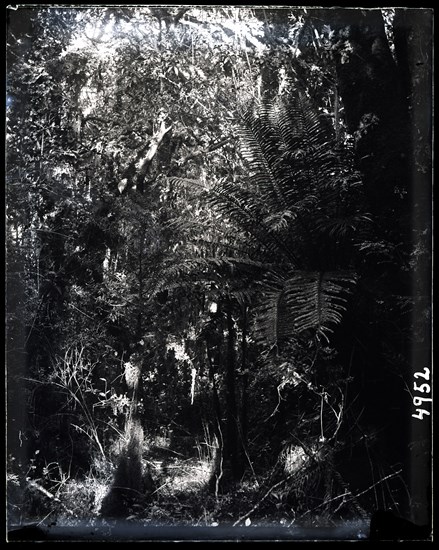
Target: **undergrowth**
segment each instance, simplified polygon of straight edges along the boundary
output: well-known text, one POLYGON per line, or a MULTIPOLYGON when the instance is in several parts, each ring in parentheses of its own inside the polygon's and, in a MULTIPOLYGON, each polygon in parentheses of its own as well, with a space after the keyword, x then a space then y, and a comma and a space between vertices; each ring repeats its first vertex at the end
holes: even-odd
MULTIPOLYGON (((10 475, 8 479, 8 501, 9 523, 19 524, 35 521, 51 524, 69 525, 114 517, 124 520, 141 520, 143 524, 211 526, 237 523, 249 525, 264 524, 291 525, 302 518, 291 498, 291 489, 284 483, 271 492, 261 488, 265 480, 244 479, 228 492, 214 495, 207 487, 211 465, 208 460, 195 457, 185 458, 169 455, 165 461, 162 448, 155 458, 152 449, 147 460, 142 459, 142 468, 151 472, 155 482, 154 489, 148 499, 138 500, 123 504, 122 513, 102 515, 102 506, 111 491, 114 475, 115 464, 96 462, 95 467, 79 479, 66 479, 61 483, 50 483, 47 477, 20 480, 17 476, 10 475)), ((340 515, 331 519, 326 510, 324 515, 321 510, 305 519, 307 524, 321 525, 339 521, 340 515)), ((268 472, 265 484, 270 476, 268 472)))

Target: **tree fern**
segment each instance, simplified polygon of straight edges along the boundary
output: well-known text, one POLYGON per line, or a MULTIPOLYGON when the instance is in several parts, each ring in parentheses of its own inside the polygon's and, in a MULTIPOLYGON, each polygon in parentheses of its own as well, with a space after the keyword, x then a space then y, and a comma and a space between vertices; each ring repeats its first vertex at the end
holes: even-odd
MULTIPOLYGON (((333 326, 341 322, 349 294, 353 289, 356 278, 352 271, 333 271, 334 253, 332 246, 343 247, 343 243, 352 238, 355 231, 369 222, 370 218, 361 211, 361 201, 358 186, 358 174, 354 173, 343 151, 338 148, 330 125, 302 92, 298 91, 293 95, 276 100, 248 113, 244 118, 245 129, 240 133, 244 156, 250 165, 249 182, 257 191, 248 199, 257 204, 263 195, 264 207, 270 211, 262 220, 264 226, 282 242, 282 247, 291 250, 295 260, 288 271, 295 273, 286 277, 282 268, 272 272, 261 286, 261 299, 257 314, 257 339, 271 345, 282 343, 291 334, 311 330, 322 336, 332 331, 333 326)), ((350 268, 349 258, 343 257, 343 269, 350 268)), ((229 188, 229 196, 234 192, 229 188)))
MULTIPOLYGON (((292 335, 311 330, 319 336, 328 335, 341 320, 356 280, 349 258, 345 254, 347 250, 354 250, 354 236, 358 229, 366 226, 371 220, 363 210, 358 176, 353 169, 345 153, 337 144, 329 123, 302 92, 297 91, 292 95, 254 105, 242 114, 239 135, 243 157, 248 167, 248 177, 240 181, 223 179, 211 185, 197 185, 193 180, 173 178, 172 184, 198 189, 211 206, 223 216, 223 220, 236 228, 236 249, 244 253, 236 257, 225 256, 205 259, 209 265, 200 275, 202 279, 210 268, 225 280, 232 276, 236 281, 241 273, 249 281, 259 282, 259 295, 256 316, 256 337, 259 342, 271 345, 280 345, 292 335), (335 249, 342 251, 338 256, 335 249)), ((226 249, 218 246, 220 256, 226 249)), ((192 267, 200 266, 199 262, 192 262, 192 267)))

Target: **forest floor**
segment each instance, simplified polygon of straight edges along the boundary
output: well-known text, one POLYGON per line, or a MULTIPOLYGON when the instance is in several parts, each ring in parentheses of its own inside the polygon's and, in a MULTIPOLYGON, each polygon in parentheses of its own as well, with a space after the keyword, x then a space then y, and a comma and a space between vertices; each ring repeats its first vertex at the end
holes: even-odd
MULTIPOLYGON (((134 504, 125 510, 121 521, 140 521, 145 525, 165 525, 210 526, 237 525, 246 526, 267 525, 288 528, 295 525, 305 525, 309 527, 333 526, 361 519, 354 516, 341 519, 340 515, 332 517, 326 513, 298 513, 292 504, 288 487, 281 485, 277 488, 264 484, 264 479, 256 480, 254 476, 245 478, 227 492, 217 494, 208 487, 213 465, 207 447, 194 444, 194 439, 188 438, 184 446, 173 445, 166 438, 156 438, 146 445, 143 463, 144 471, 148 469, 155 484, 151 494, 145 502, 134 504)), ((113 481, 114 467, 98 465, 81 479, 64 477, 59 469, 58 480, 46 476, 27 478, 25 485, 13 477, 9 479, 8 492, 9 524, 20 524, 36 521, 47 525, 70 526, 101 521, 100 509, 113 481)))

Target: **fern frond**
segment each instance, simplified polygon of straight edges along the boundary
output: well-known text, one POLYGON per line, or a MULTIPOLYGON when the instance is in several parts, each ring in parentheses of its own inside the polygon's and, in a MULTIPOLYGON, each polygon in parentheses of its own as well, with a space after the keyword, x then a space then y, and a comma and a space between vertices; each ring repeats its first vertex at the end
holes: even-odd
POLYGON ((247 111, 243 116, 244 125, 239 129, 239 135, 241 143, 241 150, 243 157, 247 160, 250 172, 249 176, 255 187, 261 191, 272 204, 278 207, 286 207, 285 197, 281 186, 282 174, 282 165, 280 164, 279 149, 279 142, 276 130, 269 122, 269 116, 270 106, 263 104, 257 112, 247 111))
POLYGON ((168 258, 167 262, 160 267, 154 274, 151 274, 149 287, 145 291, 150 300, 165 290, 171 290, 184 287, 189 284, 199 283, 200 284, 217 284, 223 281, 230 281, 234 278, 239 281, 244 275, 252 275, 254 279, 259 277, 266 271, 273 268, 273 264, 266 264, 252 260, 248 258, 223 257, 209 257, 205 258, 201 257, 180 258, 176 257, 168 258))
POLYGON ((330 127, 325 120, 304 93, 299 90, 295 90, 293 95, 291 94, 285 98, 280 98, 281 105, 277 112, 278 114, 277 121, 280 131, 284 150, 289 151, 306 150, 310 147, 316 146, 320 148, 326 144, 334 142, 334 137, 330 127))
POLYGON ((204 190, 205 188, 199 180, 195 179, 179 177, 170 177, 166 179, 170 187, 176 187, 181 189, 200 190, 204 190))
POLYGON ((320 232, 328 234, 330 238, 342 239, 361 229, 366 224, 371 222, 371 218, 366 214, 354 214, 341 217, 330 217, 328 216, 323 219, 320 219, 316 226, 316 227, 320 232))
POLYGON ((277 275, 266 281, 263 287, 263 294, 262 303, 257 312, 256 334, 258 340, 270 345, 278 345, 293 335, 308 330, 313 330, 318 335, 324 335, 332 330, 333 326, 340 323, 346 308, 347 301, 357 279, 353 272, 295 272, 293 276, 285 279, 277 275))
POLYGON ((280 98, 270 103, 263 104, 257 109, 250 110, 243 116, 244 124, 240 133, 243 157, 249 162, 249 180, 264 198, 271 212, 287 211, 307 194, 318 195, 322 201, 328 199, 325 195, 337 188, 336 181, 346 169, 346 163, 336 146, 335 137, 331 127, 307 97, 299 91, 293 95, 280 98))
POLYGON ((297 265, 297 258, 288 241, 281 239, 271 227, 264 221, 269 213, 266 202, 261 196, 246 190, 236 184, 229 182, 224 182, 215 186, 210 195, 210 203, 220 212, 224 214, 243 231, 250 235, 260 243, 261 245, 274 254, 280 254, 287 258, 292 264, 297 265))

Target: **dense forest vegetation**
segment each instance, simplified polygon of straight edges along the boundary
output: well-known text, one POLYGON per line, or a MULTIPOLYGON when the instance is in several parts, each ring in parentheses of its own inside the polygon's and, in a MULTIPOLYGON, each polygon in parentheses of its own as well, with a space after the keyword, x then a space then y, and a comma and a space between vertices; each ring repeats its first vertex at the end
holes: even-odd
POLYGON ((175 7, 23 8, 8 12, 6 217, 7 261, 7 433, 9 522, 22 523, 31 520, 66 523, 97 517, 199 525, 273 523, 331 524, 369 516, 379 508, 423 524, 429 519, 430 402, 424 402, 422 418, 413 418, 413 372, 430 366, 431 162, 431 14, 428 10, 280 9, 175 7))

